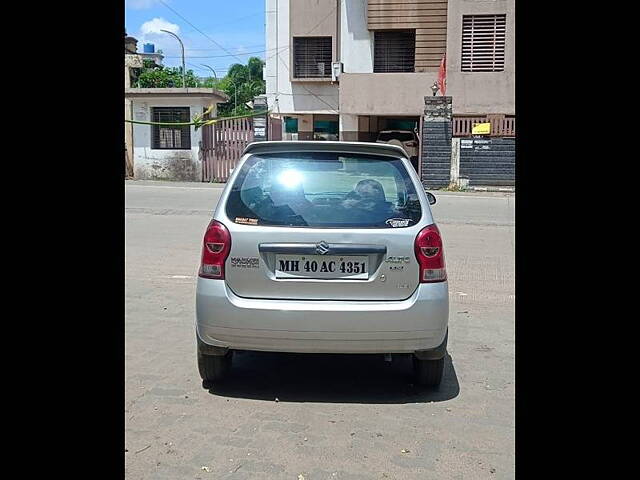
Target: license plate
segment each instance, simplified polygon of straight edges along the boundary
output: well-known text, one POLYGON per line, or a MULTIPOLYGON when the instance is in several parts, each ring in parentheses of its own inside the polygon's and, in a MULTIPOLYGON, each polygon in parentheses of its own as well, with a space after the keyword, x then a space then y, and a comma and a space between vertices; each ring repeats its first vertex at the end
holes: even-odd
POLYGON ((368 265, 368 256, 364 256, 300 255, 276 255, 276 261, 275 270, 276 278, 304 278, 327 279, 368 279, 369 272, 368 265))

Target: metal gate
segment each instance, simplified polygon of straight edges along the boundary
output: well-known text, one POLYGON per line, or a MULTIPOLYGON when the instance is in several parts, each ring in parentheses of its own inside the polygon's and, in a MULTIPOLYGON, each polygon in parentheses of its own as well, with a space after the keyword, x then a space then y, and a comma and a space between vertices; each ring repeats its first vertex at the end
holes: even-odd
POLYGON ((515 186, 516 138, 470 137, 460 139, 460 160, 459 173, 461 177, 468 178, 470 186, 515 186))
POLYGON ((268 132, 268 140, 282 140, 282 120, 278 118, 274 117, 269 117, 268 120, 269 129, 268 132))
POLYGON ((202 126, 202 139, 200 143, 199 157, 202 164, 202 182, 226 182, 235 166, 239 160, 243 151, 247 144, 253 141, 253 129, 251 117, 242 119, 222 120, 213 125, 202 126))

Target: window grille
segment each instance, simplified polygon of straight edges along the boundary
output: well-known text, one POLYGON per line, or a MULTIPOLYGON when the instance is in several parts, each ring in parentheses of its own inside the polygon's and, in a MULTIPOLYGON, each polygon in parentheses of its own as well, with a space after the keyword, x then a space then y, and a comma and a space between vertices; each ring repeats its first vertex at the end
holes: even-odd
MULTIPOLYGON (((190 126, 175 127, 160 125, 152 125, 152 149, 191 149, 190 126)), ((189 107, 154 107, 152 110, 152 122, 164 122, 173 123, 190 121, 190 116, 189 107)))
POLYGON ((407 31, 394 30, 392 31, 376 31, 374 38, 374 73, 393 72, 415 72, 415 30, 407 31))
POLYGON ((495 72, 504 71, 506 15, 501 15, 463 15, 462 44, 462 72, 495 72))
POLYGON ((332 37, 293 37, 294 53, 294 78, 331 78, 332 58, 332 37))

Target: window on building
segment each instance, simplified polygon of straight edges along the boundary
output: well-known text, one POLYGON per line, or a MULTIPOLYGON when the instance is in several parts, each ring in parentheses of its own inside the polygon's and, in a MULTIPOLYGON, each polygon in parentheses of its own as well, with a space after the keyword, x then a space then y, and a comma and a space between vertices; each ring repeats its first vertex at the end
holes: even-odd
POLYGON ((394 30, 392 31, 376 31, 374 38, 374 73, 397 72, 415 72, 415 30, 394 30))
POLYGON ((337 141, 339 138, 339 120, 314 120, 314 140, 324 140, 337 141))
MULTIPOLYGON (((152 149, 191 149, 190 126, 177 127, 158 125, 152 125, 152 149)), ((152 122, 165 122, 169 123, 186 122, 190 122, 190 111, 189 107, 154 107, 152 110, 152 122)))
POLYGON ((506 15, 463 15, 462 44, 462 72, 504 72, 506 15))
POLYGON ((285 122, 285 133, 298 133, 298 119, 294 117, 286 117, 284 118, 285 122))
POLYGON ((331 78, 332 48, 332 37, 294 37, 293 40, 294 53, 293 51, 294 69, 294 78, 331 78))

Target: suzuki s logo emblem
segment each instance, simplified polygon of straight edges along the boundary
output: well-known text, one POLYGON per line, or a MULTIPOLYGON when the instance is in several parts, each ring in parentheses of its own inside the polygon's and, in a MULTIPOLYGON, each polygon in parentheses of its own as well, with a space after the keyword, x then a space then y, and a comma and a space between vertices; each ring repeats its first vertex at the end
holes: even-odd
POLYGON ((324 241, 322 241, 316 245, 316 253, 323 255, 327 254, 330 250, 329 245, 324 241))

